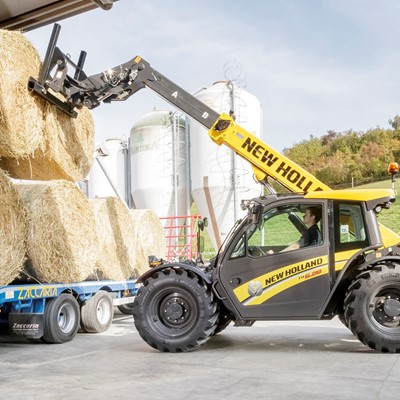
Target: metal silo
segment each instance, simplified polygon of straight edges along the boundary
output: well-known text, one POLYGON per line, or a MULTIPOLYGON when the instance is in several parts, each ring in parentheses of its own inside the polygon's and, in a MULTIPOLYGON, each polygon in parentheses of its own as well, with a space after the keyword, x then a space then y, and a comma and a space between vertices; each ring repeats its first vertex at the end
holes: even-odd
MULTIPOLYGON (((208 218, 208 232, 215 249, 218 249, 236 220, 242 216, 243 212, 240 208, 240 201, 258 196, 261 191, 260 185, 254 181, 252 168, 247 161, 237 156, 234 152, 224 145, 220 146, 211 141, 205 128, 201 127, 197 122, 191 120, 190 135, 190 147, 192 195, 201 215, 208 218)), ((259 137, 261 128, 261 105, 255 96, 227 81, 218 81, 208 88, 202 89, 195 94, 197 98, 219 113, 233 111, 236 117, 236 122, 248 131, 259 137)))
POLYGON ((187 162, 185 132, 185 119, 176 113, 158 110, 146 114, 133 125, 130 134, 131 174, 131 191, 134 207, 151 209, 156 212, 159 217, 183 215, 188 214, 187 193, 187 162))

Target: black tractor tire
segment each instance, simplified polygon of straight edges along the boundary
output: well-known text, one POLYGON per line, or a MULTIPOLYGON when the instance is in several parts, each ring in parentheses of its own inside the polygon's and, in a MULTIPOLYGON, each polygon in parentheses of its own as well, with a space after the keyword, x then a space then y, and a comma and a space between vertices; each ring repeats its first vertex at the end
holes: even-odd
POLYGON ((125 303, 127 304, 122 304, 117 306, 118 310, 122 313, 126 315, 128 315, 132 316, 133 314, 133 303, 125 303))
POLYGON ((76 299, 70 294, 63 293, 59 296, 46 301, 44 316, 44 333, 42 338, 45 343, 63 343, 71 341, 75 337, 79 327, 80 319, 80 314, 79 305, 76 299))
POLYGON ((227 328, 232 321, 232 320, 228 315, 228 313, 224 306, 222 307, 219 312, 219 317, 216 324, 216 328, 213 334, 214 335, 216 335, 220 333, 227 328))
POLYGON ((83 304, 81 308, 81 329, 88 333, 99 333, 107 331, 112 323, 114 312, 113 300, 108 292, 103 290, 100 290, 83 304))
POLYGON ((207 342, 215 330, 218 317, 217 305, 213 298, 212 292, 195 274, 182 270, 167 269, 159 272, 148 278, 139 290, 134 303, 133 309, 134 323, 141 337, 152 347, 163 352, 187 352, 195 349, 207 342))
POLYGON ((361 273, 350 286, 345 301, 345 319, 347 325, 356 337, 364 344, 377 351, 392 353, 400 353, 400 265, 396 263, 392 262, 391 263, 381 264, 361 273))

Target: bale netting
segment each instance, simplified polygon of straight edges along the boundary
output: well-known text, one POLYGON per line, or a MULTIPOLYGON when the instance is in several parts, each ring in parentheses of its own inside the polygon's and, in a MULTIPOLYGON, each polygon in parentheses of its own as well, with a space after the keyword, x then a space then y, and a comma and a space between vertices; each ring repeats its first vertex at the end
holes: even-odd
POLYGON ((117 198, 109 197, 90 200, 95 218, 96 222, 99 245, 98 259, 96 264, 97 270, 97 276, 102 279, 107 279, 120 280, 134 278, 139 275, 140 258, 141 254, 135 239, 133 225, 129 215, 129 210, 122 201, 117 198))
POLYGON ((23 268, 26 252, 26 241, 27 231, 25 211, 19 196, 18 192, 12 183, 8 178, 4 172, 0 170, 0 255, 0 286, 9 284, 17 277, 23 268))
POLYGON ((39 73, 41 64, 39 54, 30 42, 19 32, 0 30, 0 150, 0 157, 25 157, 31 154, 38 148, 44 144, 43 131, 45 123, 43 112, 45 101, 37 96, 32 96, 27 89, 28 80, 30 76, 37 77, 39 73))
POLYGON ((94 271, 97 254, 97 241, 95 220, 88 200, 78 187, 70 182, 60 180, 48 183, 16 185, 28 214, 28 227, 27 252, 33 274, 35 278, 44 283, 55 282, 69 283, 78 282, 84 280, 94 271))
MULTIPOLYGON (((46 180, 60 179, 74 181, 83 180, 89 172, 92 164, 94 147, 94 123, 90 112, 87 108, 79 109, 77 118, 70 117, 37 95, 28 91, 27 86, 30 75, 37 79, 41 64, 38 53, 26 38, 19 33, 4 31, 0 31, 0 167, 8 171, 11 177, 19 179, 46 180)), ((65 100, 60 94, 55 94, 59 99, 65 100)))
POLYGON ((148 259, 149 256, 155 256, 158 258, 164 258, 166 249, 164 230, 160 220, 156 213, 154 211, 147 209, 130 209, 130 214, 134 228, 135 240, 138 244, 141 254, 140 256, 141 262, 139 266, 139 273, 142 274, 149 268, 148 259))

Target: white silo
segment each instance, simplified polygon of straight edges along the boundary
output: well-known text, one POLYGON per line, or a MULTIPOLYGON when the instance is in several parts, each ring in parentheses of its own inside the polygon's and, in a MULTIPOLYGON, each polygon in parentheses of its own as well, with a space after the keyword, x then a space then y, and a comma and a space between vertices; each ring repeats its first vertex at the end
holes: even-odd
POLYGON ((145 208, 153 210, 160 217, 187 215, 187 160, 185 138, 185 119, 176 113, 168 111, 157 110, 146 114, 133 125, 130 134, 131 174, 131 186, 133 202, 136 208, 145 208))
MULTIPOLYGON (((215 249, 218 249, 236 220, 245 214, 240 208, 240 200, 249 199, 260 195, 261 186, 254 181, 252 168, 248 162, 237 155, 225 145, 219 146, 212 141, 208 134, 206 129, 191 119, 190 138, 190 156, 191 164, 192 196, 202 216, 208 218, 208 232, 215 249)), ((195 94, 198 99, 219 113, 233 111, 236 118, 236 122, 245 129, 256 136, 260 137, 261 125, 261 105, 256 97, 243 89, 235 86, 227 81, 218 81, 208 88, 202 89, 195 94)))
POLYGON ((119 138, 110 138, 101 143, 96 146, 96 150, 91 170, 88 179, 88 198, 109 197, 119 197, 125 202, 128 195, 126 182, 127 176, 127 142, 119 138))

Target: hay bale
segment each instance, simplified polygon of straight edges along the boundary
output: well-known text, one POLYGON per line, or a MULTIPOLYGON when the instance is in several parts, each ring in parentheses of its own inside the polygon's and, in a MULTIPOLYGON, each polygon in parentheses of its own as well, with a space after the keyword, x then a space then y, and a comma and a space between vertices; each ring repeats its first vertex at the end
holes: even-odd
POLYGON ((78 118, 74 120, 52 106, 48 105, 45 119, 46 123, 44 130, 45 144, 44 148, 39 148, 29 157, 15 159, 17 158, 2 157, 0 160, 0 167, 6 169, 13 178, 29 180, 50 180, 59 179, 73 181, 79 181, 84 179, 90 171, 93 159, 94 145, 94 123, 90 111, 87 109, 78 110, 78 118))
POLYGON ((25 259, 26 249, 26 241, 27 231, 25 211, 21 202, 17 190, 5 174, 0 169, 0 255, 0 285, 6 285, 12 282, 19 274, 22 270, 25 259))
POLYGON ((156 213, 154 211, 146 209, 133 209, 129 211, 133 223, 135 239, 139 247, 141 263, 139 273, 142 274, 149 268, 148 261, 148 257, 152 255, 161 258, 165 257, 166 248, 164 230, 160 220, 156 213))
POLYGON ((58 282, 69 283, 83 281, 94 271, 97 254, 97 238, 94 217, 89 202, 83 193, 72 183, 60 180, 42 184, 16 185, 28 214, 28 237, 27 241, 28 255, 36 278, 42 282, 58 282))
MULTIPOLYGON (((83 180, 89 172, 93 161, 94 141, 94 122, 90 111, 85 108, 78 110, 78 116, 75 120, 59 110, 54 105, 27 91, 27 84, 30 76, 37 78, 41 65, 38 53, 25 37, 15 32, 0 31, 0 56, 4 54, 8 57, 4 60, 0 57, 0 113, 0 167, 8 171, 11 177, 19 179, 47 180, 60 179, 75 181, 83 180), (25 142, 29 142, 31 146, 27 146, 25 142)), ((56 94, 61 99, 62 95, 56 94)))
POLYGON ((99 252, 96 264, 99 278, 118 280, 138 277, 141 262, 140 257, 140 253, 135 239, 133 226, 129 215, 129 211, 122 201, 117 198, 101 198, 90 200, 95 218, 97 229, 97 235, 99 239, 99 252))
POLYGON ((31 154, 38 148, 44 145, 43 131, 45 123, 43 112, 45 101, 38 97, 29 94, 27 86, 29 76, 37 77, 39 73, 41 64, 40 58, 36 50, 29 41, 19 32, 0 30, 0 150, 0 157, 25 157, 31 154))

